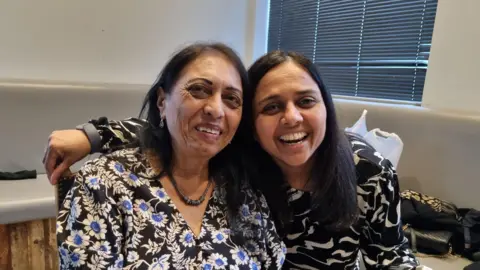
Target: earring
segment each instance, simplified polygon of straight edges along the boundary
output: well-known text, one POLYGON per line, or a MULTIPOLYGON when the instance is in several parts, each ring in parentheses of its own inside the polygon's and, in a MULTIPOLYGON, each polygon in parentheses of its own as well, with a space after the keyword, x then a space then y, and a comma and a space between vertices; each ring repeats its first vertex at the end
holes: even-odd
POLYGON ((162 117, 159 124, 160 129, 161 128, 165 127, 164 126, 164 120, 162 117))

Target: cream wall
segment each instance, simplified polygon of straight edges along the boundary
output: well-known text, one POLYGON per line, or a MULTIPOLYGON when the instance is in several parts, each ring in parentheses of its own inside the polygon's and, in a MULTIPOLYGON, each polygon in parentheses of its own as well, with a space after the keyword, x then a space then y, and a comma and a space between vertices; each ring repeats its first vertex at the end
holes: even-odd
POLYGON ((434 109, 445 110, 471 114, 480 114, 480 55, 479 51, 480 45, 480 36, 478 10, 480 10, 480 0, 462 0, 458 1, 444 0, 439 0, 433 36, 431 53, 424 91, 423 106, 434 109))
MULTIPOLYGON (((219 40, 231 45, 240 55, 247 65, 266 51, 268 22, 268 0, 204 0, 200 1, 180 0, 176 1, 156 0, 135 1, 121 0, 105 0, 101 1, 85 0, 80 2, 48 0, 38 1, 28 0, 0 1, 0 80, 22 79, 46 81, 53 80, 84 82, 150 84, 172 52, 184 44, 199 40, 219 40)), ((480 91, 477 87, 480 57, 477 49, 480 45, 480 32, 477 28, 478 22, 475 11, 480 9, 480 1, 474 0, 453 1, 449 0, 439 0, 429 65, 424 92, 423 106, 434 109, 452 111, 467 114, 480 114, 480 91)))
POLYGON ((187 43, 199 40, 213 40, 222 41, 232 46, 242 57, 245 62, 250 62, 253 53, 252 44, 254 37, 253 31, 256 2, 252 0, 245 1, 231 0, 203 0, 199 1, 185 0, 144 0, 140 1, 122 0, 85 0, 81 1, 33 0, 16 0, 14 1, 0 1, 0 79, 20 79, 123 83, 152 83, 161 68, 173 51, 187 43))

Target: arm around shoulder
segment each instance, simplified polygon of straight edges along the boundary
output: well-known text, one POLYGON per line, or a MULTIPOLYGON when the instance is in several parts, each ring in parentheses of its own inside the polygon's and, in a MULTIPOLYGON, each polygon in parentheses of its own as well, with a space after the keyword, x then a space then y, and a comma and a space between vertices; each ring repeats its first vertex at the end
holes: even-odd
POLYGON ((98 119, 94 119, 89 121, 95 128, 95 134, 88 134, 86 130, 85 131, 88 137, 98 138, 99 143, 95 143, 96 147, 94 147, 94 143, 91 139, 92 148, 92 152, 110 153, 110 152, 128 147, 138 146, 138 142, 137 131, 148 126, 148 122, 146 120, 137 118, 129 118, 122 120, 109 120, 105 117, 101 117, 98 119))

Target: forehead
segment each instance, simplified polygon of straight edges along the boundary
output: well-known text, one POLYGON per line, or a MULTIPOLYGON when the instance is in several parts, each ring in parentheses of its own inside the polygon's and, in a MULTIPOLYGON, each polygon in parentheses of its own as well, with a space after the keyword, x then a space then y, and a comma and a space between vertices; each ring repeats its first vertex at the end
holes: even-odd
POLYGON ((241 80, 239 72, 231 61, 222 53, 215 51, 207 51, 202 53, 182 70, 179 80, 190 80, 196 78, 202 78, 207 79, 215 83, 221 83, 230 85, 241 89, 241 80))
POLYGON ((281 94, 305 90, 320 90, 317 84, 306 70, 300 65, 292 61, 287 61, 272 69, 261 79, 257 88, 256 95, 261 96, 276 94, 281 94))

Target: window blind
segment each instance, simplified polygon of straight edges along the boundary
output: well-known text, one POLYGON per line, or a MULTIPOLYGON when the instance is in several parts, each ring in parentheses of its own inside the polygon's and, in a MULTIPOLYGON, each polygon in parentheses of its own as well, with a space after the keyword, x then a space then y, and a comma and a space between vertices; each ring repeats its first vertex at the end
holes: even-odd
POLYGON ((427 68, 437 4, 437 0, 270 0, 269 28, 268 33, 268 50, 291 50, 299 52, 310 58, 318 67, 328 88, 334 94, 362 97, 378 98, 411 101, 421 101, 427 68))

